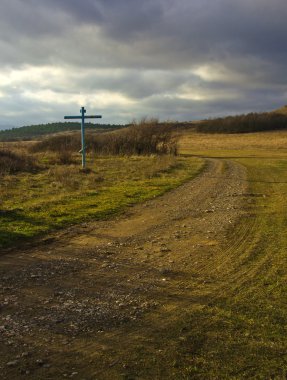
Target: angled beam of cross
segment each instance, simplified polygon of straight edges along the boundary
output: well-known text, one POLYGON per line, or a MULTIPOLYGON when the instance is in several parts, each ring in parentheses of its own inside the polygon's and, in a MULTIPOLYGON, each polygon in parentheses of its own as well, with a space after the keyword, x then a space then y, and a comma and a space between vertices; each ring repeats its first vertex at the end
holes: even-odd
POLYGON ((86 155, 85 136, 85 119, 89 119, 102 118, 102 116, 100 115, 85 115, 86 111, 84 107, 81 107, 80 114, 81 112, 81 116, 64 116, 64 119, 81 119, 81 143, 82 147, 80 152, 82 155, 82 168, 85 169, 86 165, 86 155))

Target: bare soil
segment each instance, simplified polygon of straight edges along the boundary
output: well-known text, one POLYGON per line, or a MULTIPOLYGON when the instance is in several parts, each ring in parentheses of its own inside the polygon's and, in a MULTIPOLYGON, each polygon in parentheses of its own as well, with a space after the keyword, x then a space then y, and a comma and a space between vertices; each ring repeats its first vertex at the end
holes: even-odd
MULTIPOLYGON (((228 247, 228 236, 243 213, 247 185, 245 169, 232 161, 208 159, 203 172, 195 179, 160 197, 128 209, 126 213, 112 220, 85 224, 73 227, 30 245, 6 253, 0 257, 0 367, 2 379, 57 379, 66 378, 89 379, 182 379, 187 364, 191 359, 180 354, 181 343, 184 339, 184 329, 190 328, 184 317, 186 309, 192 307, 196 310, 214 301, 223 279, 217 266, 216 256, 228 247)), ((189 355, 196 355, 195 351, 189 355)))

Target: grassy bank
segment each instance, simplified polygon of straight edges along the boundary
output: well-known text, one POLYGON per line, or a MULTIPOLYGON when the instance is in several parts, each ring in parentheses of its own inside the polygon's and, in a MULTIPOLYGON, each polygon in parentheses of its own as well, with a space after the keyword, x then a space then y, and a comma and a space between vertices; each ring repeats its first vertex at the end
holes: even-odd
POLYGON ((5 247, 49 231, 77 223, 85 222, 92 219, 103 219, 122 211, 128 206, 162 194, 196 175, 202 166, 202 160, 196 159, 167 156, 155 157, 115 157, 99 158, 90 164, 90 171, 86 173, 79 170, 79 165, 49 165, 44 169, 35 173, 22 173, 15 175, 7 175, 2 178, 0 188, 0 247, 5 247))
POLYGON ((287 240, 286 232, 287 222, 287 132, 275 132, 249 135, 219 136, 187 135, 182 141, 182 148, 187 153, 198 154, 208 157, 228 158, 236 161, 247 168, 249 188, 243 200, 244 215, 234 229, 229 231, 227 242, 218 255, 206 261, 200 276, 214 279, 213 283, 205 285, 204 298, 196 305, 191 305, 174 326, 174 332, 184 325, 186 331, 179 353, 185 363, 182 368, 183 378, 230 379, 285 379, 287 372, 287 345, 286 341, 287 311, 286 297, 287 285, 287 258, 286 254, 287 240))
POLYGON ((246 213, 234 230, 229 231, 228 242, 219 255, 205 263, 204 274, 210 278, 216 278, 217 285, 206 285, 205 292, 210 296, 199 306, 190 308, 182 321, 183 327, 188 323, 190 329, 185 337, 187 344, 182 344, 181 355, 186 356, 190 351, 190 344, 195 344, 193 360, 185 368, 186 377, 217 379, 285 379, 287 374, 286 339, 287 314, 286 301, 287 259, 286 254, 287 238, 285 233, 287 225, 287 204, 286 200, 287 178, 287 159, 275 159, 266 157, 265 159, 249 158, 236 159, 242 164, 247 167, 250 187, 245 206, 246 213))

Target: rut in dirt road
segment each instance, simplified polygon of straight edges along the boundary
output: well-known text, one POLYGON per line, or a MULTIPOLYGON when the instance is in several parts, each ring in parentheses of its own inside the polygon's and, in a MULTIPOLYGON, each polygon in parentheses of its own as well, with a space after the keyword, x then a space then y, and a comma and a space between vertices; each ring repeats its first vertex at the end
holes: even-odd
POLYGON ((161 349, 161 343, 152 341, 159 327, 156 317, 160 314, 161 328, 168 324, 172 311, 184 307, 185 302, 190 302, 190 278, 196 276, 196 295, 203 289, 201 297, 209 292, 203 285, 214 277, 206 269, 214 257, 226 243, 226 234, 241 216, 243 199, 247 186, 245 169, 235 162, 219 160, 207 160, 205 169, 198 177, 161 197, 129 209, 126 214, 111 221, 98 222, 72 228, 56 236, 51 243, 5 255, 0 260, 0 295, 1 299, 0 320, 0 368, 5 379, 16 378, 20 373, 34 379, 70 377, 80 374, 81 378, 94 379, 100 373, 100 378, 122 378, 117 376, 129 359, 136 363, 134 347, 138 339, 149 342, 150 350, 156 344, 161 349))

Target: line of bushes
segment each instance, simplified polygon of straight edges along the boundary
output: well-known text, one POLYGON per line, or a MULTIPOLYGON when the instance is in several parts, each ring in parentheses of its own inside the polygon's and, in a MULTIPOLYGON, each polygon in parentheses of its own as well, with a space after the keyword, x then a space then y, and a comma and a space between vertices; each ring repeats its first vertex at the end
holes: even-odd
POLYGON ((249 113, 249 114, 234 116, 229 116, 229 117, 206 120, 197 125, 197 132, 208 133, 247 133, 263 131, 281 130, 287 128, 287 115, 283 115, 278 113, 249 113))
POLYGON ((139 155, 162 154, 168 154, 177 155, 177 143, 171 129, 171 125, 160 123, 156 120, 144 120, 138 123, 134 122, 130 127, 120 131, 103 135, 97 135, 92 143, 92 148, 96 153, 110 155, 139 155))
MULTIPOLYGON (((172 130, 172 126, 168 123, 160 123, 156 120, 142 120, 140 123, 134 122, 127 128, 103 134, 86 134, 86 145, 87 151, 93 152, 100 155, 140 155, 163 154, 177 155, 177 142, 172 130)), ((41 152, 45 151, 60 152, 68 151, 73 152, 79 151, 81 145, 79 132, 78 134, 72 134, 52 136, 36 143, 29 150, 33 152, 41 152)))

